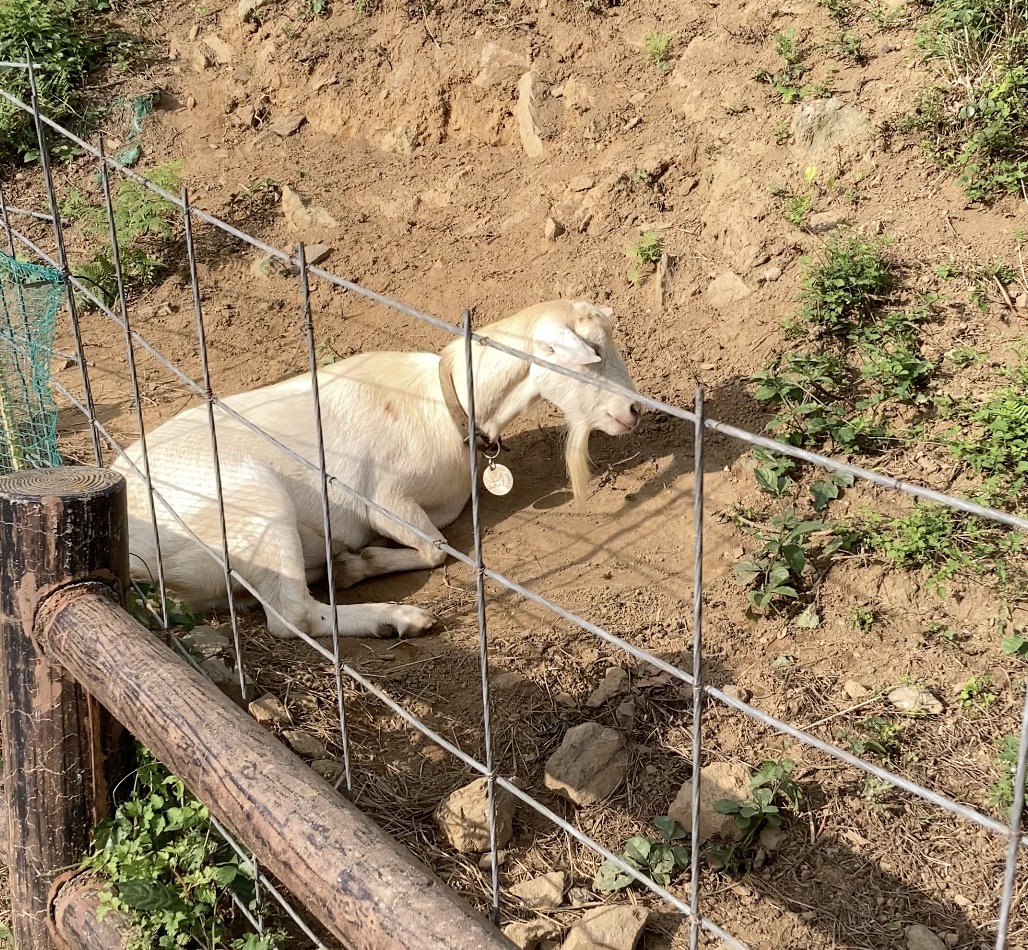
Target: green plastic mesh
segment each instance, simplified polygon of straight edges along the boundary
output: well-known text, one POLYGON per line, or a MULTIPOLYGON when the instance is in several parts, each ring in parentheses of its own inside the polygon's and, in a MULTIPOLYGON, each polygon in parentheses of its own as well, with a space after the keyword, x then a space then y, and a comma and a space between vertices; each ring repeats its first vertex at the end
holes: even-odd
POLYGON ((49 385, 51 352, 54 341, 56 315, 66 293, 61 273, 52 269, 18 261, 0 252, 0 474, 26 468, 51 467, 62 465, 57 446, 57 409, 49 385))

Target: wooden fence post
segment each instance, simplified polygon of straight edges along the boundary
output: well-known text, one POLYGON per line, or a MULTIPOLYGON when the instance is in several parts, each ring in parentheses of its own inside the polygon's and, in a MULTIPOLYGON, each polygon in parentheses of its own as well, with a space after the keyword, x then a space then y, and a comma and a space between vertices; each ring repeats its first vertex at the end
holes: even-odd
POLYGON ((127 580, 127 522, 124 478, 104 468, 76 467, 24 470, 0 477, 0 659, 2 663, 4 786, 9 805, 9 863, 14 940, 17 950, 51 950, 55 945, 48 927, 48 895, 55 875, 82 860, 93 825, 108 813, 113 782, 122 776, 126 734, 74 680, 45 658, 33 642, 32 633, 38 609, 46 598, 66 586, 87 583, 122 604, 127 580))

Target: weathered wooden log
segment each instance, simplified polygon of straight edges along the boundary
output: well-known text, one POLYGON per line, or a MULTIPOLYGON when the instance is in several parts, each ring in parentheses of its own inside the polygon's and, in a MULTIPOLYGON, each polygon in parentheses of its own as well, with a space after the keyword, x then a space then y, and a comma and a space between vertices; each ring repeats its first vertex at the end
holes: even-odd
POLYGON ((58 940, 74 950, 121 950, 128 945, 134 934, 134 924, 129 915, 119 911, 110 910, 99 920, 98 913, 101 907, 100 894, 104 886, 94 875, 87 873, 71 874, 54 889, 50 901, 53 924, 58 940))
POLYGON ((126 499, 124 480, 118 475, 98 468, 73 467, 20 471, 0 477, 0 660, 2 664, 4 781, 9 803, 9 861, 14 941, 19 950, 48 950, 54 945, 47 927, 47 896, 56 873, 80 861, 88 845, 90 829, 109 812, 110 790, 124 768, 120 728, 73 680, 41 654, 30 637, 41 601, 68 584, 84 582, 100 584, 112 597, 120 600, 127 575, 126 499))
POLYGON ((107 598, 88 589, 60 591, 48 600, 39 616, 35 634, 46 656, 66 669, 133 732, 210 810, 349 950, 483 950, 515 947, 489 921, 477 914, 431 872, 227 698, 217 688, 107 598))

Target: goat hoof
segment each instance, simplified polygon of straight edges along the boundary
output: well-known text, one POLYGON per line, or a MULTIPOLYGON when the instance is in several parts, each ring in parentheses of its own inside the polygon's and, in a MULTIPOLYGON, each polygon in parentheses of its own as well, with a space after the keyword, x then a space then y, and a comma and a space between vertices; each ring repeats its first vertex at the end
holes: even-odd
POLYGON ((402 606, 397 608, 397 612, 392 622, 392 627, 400 638, 408 638, 421 636, 431 630, 437 623, 436 617, 430 612, 412 606, 402 606))

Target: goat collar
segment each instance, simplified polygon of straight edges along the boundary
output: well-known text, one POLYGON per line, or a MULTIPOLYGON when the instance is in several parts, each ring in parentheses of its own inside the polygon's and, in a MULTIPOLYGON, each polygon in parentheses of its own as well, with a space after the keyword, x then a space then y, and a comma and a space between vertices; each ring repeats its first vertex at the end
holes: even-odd
MULTIPOLYGON (((440 384, 445 405, 464 442, 467 443, 470 437, 468 415, 457 397, 449 354, 445 353, 440 358, 438 371, 440 384)), ((501 440, 488 438, 480 428, 476 427, 476 442, 479 448, 495 456, 502 447, 501 440)))

